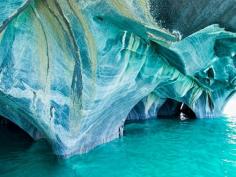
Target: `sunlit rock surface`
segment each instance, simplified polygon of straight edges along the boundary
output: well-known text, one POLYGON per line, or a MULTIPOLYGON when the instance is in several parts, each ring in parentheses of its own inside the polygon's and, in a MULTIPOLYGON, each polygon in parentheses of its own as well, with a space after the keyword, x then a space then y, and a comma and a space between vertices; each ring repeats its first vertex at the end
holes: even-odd
MULTIPOLYGON (((164 29, 165 25, 156 23, 158 16, 153 15, 159 12, 153 12, 153 2, 142 0, 134 1, 116 0, 106 1, 82 0, 78 1, 72 0, 34 0, 30 1, 21 1, 15 4, 6 0, 0 7, 9 6, 9 10, 4 10, 1 21, 0 48, 0 114, 14 122, 36 139, 43 137, 48 139, 57 155, 69 155, 86 152, 96 146, 122 136, 125 119, 145 119, 155 115, 159 107, 169 98, 188 105, 195 113, 197 117, 210 117, 220 115, 225 102, 235 89, 236 34, 225 30, 217 25, 205 26, 201 30, 190 35, 179 28, 164 29)), ((184 10, 188 19, 188 6, 184 10)), ((229 1, 229 7, 236 5, 229 1)), ((190 21, 183 25, 192 25, 190 21)))

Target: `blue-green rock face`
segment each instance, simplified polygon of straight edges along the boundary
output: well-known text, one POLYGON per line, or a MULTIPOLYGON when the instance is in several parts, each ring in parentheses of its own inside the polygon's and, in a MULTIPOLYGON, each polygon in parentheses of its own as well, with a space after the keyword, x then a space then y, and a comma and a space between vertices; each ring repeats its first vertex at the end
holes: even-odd
POLYGON ((43 0, 19 1, 13 3, 1 2, 0 9, 4 9, 0 19, 0 113, 17 124, 36 139, 44 137, 51 143, 56 154, 63 155, 71 155, 77 153, 83 153, 100 144, 121 136, 126 118, 132 119, 145 118, 156 114, 157 110, 169 98, 186 104, 194 111, 197 117, 210 117, 219 115, 227 99, 235 91, 236 63, 236 34, 225 30, 217 25, 211 25, 199 31, 181 39, 181 30, 172 32, 158 26, 151 15, 149 1, 145 0, 132 1, 120 0, 103 1, 99 0, 43 0))

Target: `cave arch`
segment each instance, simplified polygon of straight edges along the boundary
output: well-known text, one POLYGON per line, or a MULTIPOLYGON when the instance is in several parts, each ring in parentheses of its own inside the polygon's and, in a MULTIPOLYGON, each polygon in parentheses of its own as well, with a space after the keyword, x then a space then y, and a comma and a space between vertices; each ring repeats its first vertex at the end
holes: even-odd
MULTIPOLYGON (((33 142, 34 139, 33 138, 30 134, 18 125, 7 118, 3 116, 0 115, 0 130, 1 134, 3 133, 4 135, 1 136, 8 136, 10 135, 11 137, 8 139, 12 139, 12 137, 16 137, 16 136, 21 138, 22 139, 27 141, 28 142, 33 142), (5 132, 7 135, 4 134, 5 132)), ((0 140, 0 142, 3 138, 1 137, 0 140)))
POLYGON ((191 108, 186 105, 185 103, 179 102, 175 100, 171 99, 167 99, 162 106, 158 109, 157 114, 157 118, 177 118, 182 120, 189 119, 195 119, 196 117, 196 115, 191 108))
POLYGON ((14 131, 19 132, 22 134, 24 134, 33 140, 37 140, 42 138, 44 137, 40 131, 37 128, 24 118, 25 115, 21 112, 17 112, 17 114, 13 111, 7 111, 3 115, 1 111, 0 118, 0 127, 2 126, 9 129, 10 131, 14 131))

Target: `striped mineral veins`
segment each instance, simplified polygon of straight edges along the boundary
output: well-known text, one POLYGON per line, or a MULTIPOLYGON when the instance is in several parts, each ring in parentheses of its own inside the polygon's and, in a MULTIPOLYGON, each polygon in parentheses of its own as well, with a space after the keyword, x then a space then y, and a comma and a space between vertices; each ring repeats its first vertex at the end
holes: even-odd
MULTIPOLYGON (((193 110, 197 117, 201 118, 221 115, 222 108, 229 97, 234 93, 236 84, 236 33, 225 31, 224 26, 228 19, 236 18, 233 13, 219 22, 220 26, 212 23, 216 21, 205 20, 207 24, 201 24, 201 29, 194 30, 188 26, 195 25, 204 21, 204 17, 181 24, 173 23, 167 24, 174 21, 174 17, 167 20, 166 24, 158 23, 158 19, 163 20, 161 15, 166 9, 161 10, 159 5, 147 0, 43 0, 14 0, 0 2, 0 114, 15 123, 31 135, 34 139, 45 138, 49 141, 57 155, 67 156, 86 152, 98 145, 112 140, 122 135, 125 119, 144 119, 154 115, 167 99, 171 99, 183 103, 193 110), (155 8, 159 12, 154 12, 155 8)), ((227 27, 233 31, 235 23, 231 20, 227 27)), ((194 3, 184 8, 183 12, 188 12, 194 3)), ((232 8, 236 5, 229 0, 227 6, 232 8)), ((187 19, 192 14, 186 13, 185 19, 181 16, 180 20, 187 19)), ((219 0, 210 1, 208 3, 223 2, 219 0)))

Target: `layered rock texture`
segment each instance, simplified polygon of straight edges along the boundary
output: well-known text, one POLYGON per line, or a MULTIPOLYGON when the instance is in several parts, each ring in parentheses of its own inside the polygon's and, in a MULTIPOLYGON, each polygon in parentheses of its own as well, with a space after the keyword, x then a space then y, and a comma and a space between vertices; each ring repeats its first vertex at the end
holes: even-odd
POLYGON ((145 119, 155 115, 168 98, 183 103, 192 109, 197 117, 211 117, 220 115, 223 107, 228 98, 234 93, 236 84, 236 34, 225 30, 223 25, 232 31, 236 28, 236 20, 234 12, 235 6, 234 1, 213 0, 208 2, 183 1, 182 7, 169 5, 162 7, 160 2, 144 0, 112 0, 108 1, 98 0, 14 0, 0 2, 0 114, 14 122, 36 139, 45 138, 50 142, 56 154, 61 155, 70 155, 86 152, 96 146, 122 136, 124 123, 127 119, 145 119), (219 22, 221 27, 213 23, 218 22, 214 17, 209 17, 208 11, 218 7, 216 2, 224 4, 224 11, 217 11, 216 17, 224 15, 219 22), (170 15, 165 19, 168 8, 170 15), (205 11, 205 16, 199 15, 205 11), (201 10, 201 3, 205 8, 201 10), (196 9, 196 14, 191 10, 196 9))

